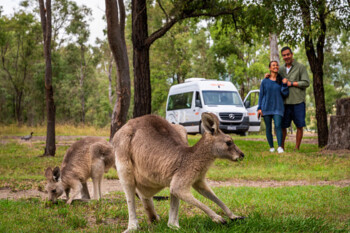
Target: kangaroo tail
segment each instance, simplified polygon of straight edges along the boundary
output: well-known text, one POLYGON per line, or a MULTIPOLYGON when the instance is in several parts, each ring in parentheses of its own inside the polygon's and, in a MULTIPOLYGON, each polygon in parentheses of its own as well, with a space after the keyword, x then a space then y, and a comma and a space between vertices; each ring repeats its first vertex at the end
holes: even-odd
POLYGON ((93 159, 100 159, 104 161, 106 168, 109 168, 114 165, 115 161, 114 153, 114 149, 112 145, 108 142, 96 142, 90 146, 90 152, 92 156, 93 159))

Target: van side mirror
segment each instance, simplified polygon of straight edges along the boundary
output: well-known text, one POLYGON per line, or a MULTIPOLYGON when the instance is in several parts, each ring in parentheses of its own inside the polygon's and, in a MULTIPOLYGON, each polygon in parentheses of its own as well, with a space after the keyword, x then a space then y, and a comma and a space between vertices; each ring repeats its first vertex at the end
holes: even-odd
POLYGON ((202 105, 200 100, 195 100, 195 107, 203 108, 202 107, 202 105))
POLYGON ((245 108, 250 108, 250 101, 248 99, 244 104, 245 108))

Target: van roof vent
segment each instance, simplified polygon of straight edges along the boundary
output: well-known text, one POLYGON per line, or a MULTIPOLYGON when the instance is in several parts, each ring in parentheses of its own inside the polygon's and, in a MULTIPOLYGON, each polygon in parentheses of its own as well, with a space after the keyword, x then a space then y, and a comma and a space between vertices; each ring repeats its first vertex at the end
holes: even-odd
POLYGON ((189 78, 185 80, 185 83, 197 81, 203 81, 207 79, 204 78, 189 78))

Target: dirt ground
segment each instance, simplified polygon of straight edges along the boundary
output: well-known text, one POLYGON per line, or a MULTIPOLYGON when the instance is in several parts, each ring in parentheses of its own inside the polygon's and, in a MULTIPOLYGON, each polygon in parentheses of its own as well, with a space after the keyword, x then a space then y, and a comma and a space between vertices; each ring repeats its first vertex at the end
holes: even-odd
MULTIPOLYGON (((226 186, 241 187, 243 186, 248 187, 260 187, 264 188, 271 187, 296 186, 300 186, 313 185, 318 186, 331 185, 339 187, 345 187, 350 185, 350 180, 334 181, 319 181, 315 182, 301 181, 249 181, 243 180, 221 181, 217 181, 207 180, 209 185, 212 187, 228 187, 226 186)), ((45 192, 37 190, 26 190, 22 191, 14 192, 7 188, 2 188, 0 191, 0 199, 10 199, 15 200, 25 198, 23 199, 34 198, 40 198, 44 200, 47 196, 45 192)), ((122 187, 119 180, 110 180, 104 179, 102 186, 102 195, 104 196, 117 191, 123 192, 122 187)), ((89 192, 92 197, 93 192, 92 183, 91 180, 88 184, 89 192)), ((62 195, 61 199, 66 199, 66 195, 62 195)))

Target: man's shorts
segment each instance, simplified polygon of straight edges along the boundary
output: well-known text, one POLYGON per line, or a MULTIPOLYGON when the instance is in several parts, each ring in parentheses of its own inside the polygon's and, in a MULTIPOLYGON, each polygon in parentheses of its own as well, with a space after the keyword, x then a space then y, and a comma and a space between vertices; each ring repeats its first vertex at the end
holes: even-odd
POLYGON ((284 111, 284 116, 282 122, 282 128, 288 128, 291 126, 291 122, 293 121, 297 128, 305 127, 306 126, 305 119, 306 111, 304 102, 300 103, 295 105, 291 104, 284 105, 285 110, 284 111))

